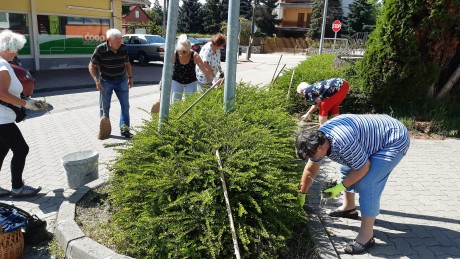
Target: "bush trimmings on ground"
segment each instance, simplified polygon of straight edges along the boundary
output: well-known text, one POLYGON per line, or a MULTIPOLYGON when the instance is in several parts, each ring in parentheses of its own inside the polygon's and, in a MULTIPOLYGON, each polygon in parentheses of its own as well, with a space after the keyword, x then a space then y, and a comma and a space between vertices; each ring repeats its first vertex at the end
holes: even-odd
POLYGON ((114 207, 113 222, 120 231, 119 236, 114 237, 121 252, 140 258, 213 258, 232 257, 234 253, 231 234, 219 174, 222 169, 225 175, 241 254, 243 258, 263 258, 291 254, 287 245, 300 224, 306 227, 306 215, 296 203, 297 187, 302 168, 301 164, 295 163, 294 138, 295 123, 283 109, 277 92, 241 85, 237 89, 235 109, 227 114, 223 110, 223 90, 219 89, 213 91, 182 118, 176 119, 199 95, 187 96, 187 100, 172 106, 168 121, 159 134, 157 118, 153 117, 151 121, 146 121, 127 149, 122 149, 112 168, 110 200, 114 207), (214 156, 218 148, 224 166, 221 170, 214 156))

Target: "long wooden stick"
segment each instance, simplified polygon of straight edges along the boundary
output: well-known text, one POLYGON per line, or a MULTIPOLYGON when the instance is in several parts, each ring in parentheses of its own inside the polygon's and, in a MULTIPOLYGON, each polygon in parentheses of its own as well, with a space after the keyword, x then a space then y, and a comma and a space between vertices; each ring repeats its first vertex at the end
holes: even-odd
POLYGON ((221 170, 220 171, 220 177, 222 184, 224 195, 226 206, 228 217, 230 222, 230 226, 232 235, 233 242, 235 253, 236 258, 239 259, 241 258, 239 250, 237 237, 236 232, 234 225, 229 199, 227 189, 223 172, 223 169, 222 164, 218 150, 216 150, 216 155, 217 161, 221 170))

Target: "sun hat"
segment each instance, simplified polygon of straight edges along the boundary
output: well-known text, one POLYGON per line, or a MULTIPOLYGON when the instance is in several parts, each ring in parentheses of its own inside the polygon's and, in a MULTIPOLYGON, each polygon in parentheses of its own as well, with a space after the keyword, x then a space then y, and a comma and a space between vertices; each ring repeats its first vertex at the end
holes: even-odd
POLYGON ((297 89, 297 93, 300 94, 307 88, 311 85, 305 82, 301 82, 298 86, 297 89))

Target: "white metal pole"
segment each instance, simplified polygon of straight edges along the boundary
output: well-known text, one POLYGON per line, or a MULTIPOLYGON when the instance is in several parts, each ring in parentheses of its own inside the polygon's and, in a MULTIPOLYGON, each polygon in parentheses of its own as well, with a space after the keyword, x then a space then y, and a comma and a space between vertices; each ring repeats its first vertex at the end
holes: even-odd
POLYGON ((328 4, 328 0, 325 0, 324 5, 323 15, 322 24, 322 29, 320 43, 319 54, 323 53, 322 52, 324 38, 326 22, 327 8, 328 4))

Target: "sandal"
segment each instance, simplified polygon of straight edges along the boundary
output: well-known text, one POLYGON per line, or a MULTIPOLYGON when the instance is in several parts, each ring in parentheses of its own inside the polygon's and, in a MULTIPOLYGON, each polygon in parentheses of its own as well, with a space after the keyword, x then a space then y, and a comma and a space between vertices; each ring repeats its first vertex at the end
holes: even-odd
POLYGON ((365 252, 365 250, 371 247, 375 244, 375 240, 373 236, 366 244, 362 244, 354 240, 347 244, 347 245, 344 250, 345 253, 348 254, 357 254, 365 252))
POLYGON ((356 212, 356 208, 352 208, 354 209, 346 210, 341 210, 337 209, 328 213, 329 216, 334 217, 339 217, 353 219, 358 219, 359 216, 357 210, 356 212))

